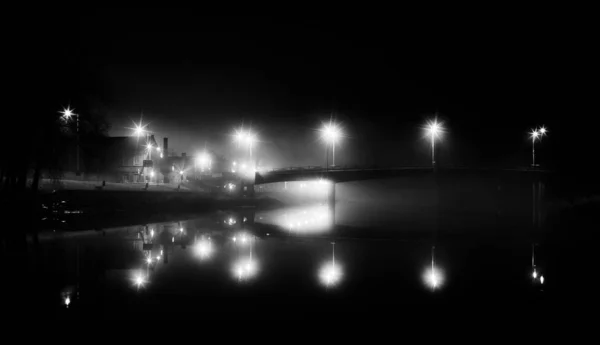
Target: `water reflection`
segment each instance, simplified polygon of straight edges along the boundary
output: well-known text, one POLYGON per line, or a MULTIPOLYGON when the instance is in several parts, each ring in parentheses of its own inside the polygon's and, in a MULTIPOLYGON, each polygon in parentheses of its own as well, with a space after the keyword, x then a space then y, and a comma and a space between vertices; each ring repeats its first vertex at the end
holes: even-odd
POLYGON ((545 279, 541 271, 541 268, 536 265, 536 245, 534 242, 531 247, 531 257, 532 275, 533 283, 535 284, 539 283, 541 285, 545 284, 544 283, 545 279))
POLYGON ((258 223, 274 225, 289 233, 298 234, 321 234, 331 231, 333 224, 332 208, 326 204, 317 204, 308 206, 294 207, 261 213, 257 217, 258 223))
POLYGON ((321 267, 319 271, 319 278, 321 283, 327 287, 332 287, 337 285, 341 281, 343 274, 342 269, 339 264, 336 264, 335 257, 335 242, 332 242, 332 257, 331 261, 325 262, 321 267))
POLYGON ((259 268, 258 261, 253 258, 253 249, 251 244, 250 248, 249 253, 247 257, 242 257, 236 260, 233 265, 232 270, 234 277, 240 282, 248 281, 256 276, 258 272, 259 268))
POLYGON ((196 241, 194 245, 194 252, 198 258, 203 261, 209 259, 213 256, 214 250, 212 241, 210 237, 206 238, 203 235, 200 240, 196 241))
POLYGON ((431 266, 426 269, 423 275, 423 279, 425 284, 433 290, 433 291, 442 286, 444 282, 444 275, 442 270, 436 267, 435 260, 435 246, 432 246, 431 251, 431 266))

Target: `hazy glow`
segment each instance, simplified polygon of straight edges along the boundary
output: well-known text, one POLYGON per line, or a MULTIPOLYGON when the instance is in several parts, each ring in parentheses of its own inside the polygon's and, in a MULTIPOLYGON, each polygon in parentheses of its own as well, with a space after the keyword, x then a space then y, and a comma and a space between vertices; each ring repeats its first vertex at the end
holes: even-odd
POLYGON ((160 152, 161 152, 161 148, 159 147, 157 147, 157 151, 160 152))
POLYGON ((230 217, 226 220, 226 224, 231 225, 232 225, 236 224, 236 220, 234 218, 230 217))
POLYGON ((536 272, 535 268, 532 274, 533 279, 536 279, 538 274, 537 275, 537 270, 536 272))
POLYGON ((153 237, 154 235, 154 230, 152 229, 150 233, 150 236, 153 237))
POLYGON ((147 149, 150 150, 153 148, 153 147, 151 143, 148 143, 146 146, 147 149))
POLYGON ((205 239, 203 238, 201 239, 195 243, 194 247, 194 251, 196 255, 197 256, 202 260, 206 260, 211 258, 214 252, 212 241, 209 239, 205 239))
POLYGON ((252 133, 250 130, 246 130, 242 129, 236 130, 234 134, 234 141, 238 146, 238 147, 242 146, 242 145, 247 147, 245 148, 251 149, 255 144, 258 140, 256 134, 252 133))
POLYGON ((235 243, 240 246, 247 246, 251 244, 253 240, 253 236, 245 232, 239 232, 232 238, 235 243))
POLYGON ((71 301, 69 296, 66 296, 64 299, 64 303, 67 308, 70 305, 71 301))
POLYGON ((184 230, 183 227, 179 227, 181 228, 179 229, 182 234, 184 230))
POLYGON ((155 175, 154 171, 151 171, 150 174, 151 177, 154 177, 155 175))
POLYGON ((234 277, 240 281, 245 281, 255 277, 258 271, 258 262, 251 258, 243 258, 234 263, 232 270, 234 277))
POLYGON ((539 131, 541 135, 545 135, 547 131, 547 130, 543 125, 539 130, 539 131))
POLYGON ((426 285, 435 290, 435 289, 442 286, 444 282, 444 276, 442 271, 435 267, 429 267, 425 272, 423 276, 424 281, 426 285))
POLYGON ((342 280, 343 274, 341 267, 336 263, 332 260, 325 263, 321 268, 319 272, 319 276, 320 282, 324 285, 328 287, 332 287, 336 285, 342 280))
POLYGON ((294 207, 265 212, 260 214, 258 218, 260 223, 275 225, 285 231, 296 234, 317 234, 329 232, 333 224, 332 212, 329 205, 324 204, 322 205, 317 205, 294 207))
POLYGON ((153 261, 151 256, 150 255, 147 259, 147 263, 150 264, 152 264, 152 260, 153 261))
POLYGON ((144 277, 143 273, 139 272, 136 272, 133 277, 133 281, 134 285, 138 288, 143 287, 143 285, 147 282, 145 277, 144 277))
POLYGON ((339 141, 342 136, 342 132, 338 125, 337 125, 333 123, 329 123, 324 125, 321 130, 321 135, 322 139, 328 143, 334 144, 339 141))
POLYGON ((543 284, 544 284, 544 279, 545 281, 544 276, 541 276, 540 279, 540 283, 543 284))
POLYGON ((199 154, 197 158, 197 163, 203 171, 205 169, 210 169, 212 161, 211 157, 210 156, 207 152, 203 152, 199 154))
POLYGON ((433 138, 439 137, 443 131, 444 130, 442 124, 437 121, 437 119, 428 122, 426 127, 426 131, 427 135, 433 138))
POLYGON ((532 132, 530 132, 531 137, 535 142, 535 138, 536 140, 539 136, 539 132, 536 130, 532 130, 532 132))
POLYGON ((62 108, 64 109, 60 112, 65 119, 70 119, 74 114, 75 116, 74 109, 70 109, 70 106, 66 107, 68 108, 62 108))

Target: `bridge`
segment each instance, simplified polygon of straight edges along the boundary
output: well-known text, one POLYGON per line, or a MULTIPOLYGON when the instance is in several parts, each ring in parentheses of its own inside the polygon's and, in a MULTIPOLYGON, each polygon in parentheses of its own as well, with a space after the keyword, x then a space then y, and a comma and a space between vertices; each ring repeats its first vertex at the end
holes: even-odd
POLYGON ((427 205, 435 204, 435 213, 462 214, 464 219, 482 214, 482 206, 493 211, 494 218, 501 214, 518 214, 522 217, 532 219, 535 226, 539 226, 545 213, 543 203, 550 191, 555 177, 552 171, 527 168, 501 169, 497 168, 470 168, 466 167, 444 168, 420 167, 370 168, 348 168, 298 167, 256 172, 254 183, 257 185, 282 182, 323 180, 328 182, 328 202, 331 208, 333 220, 335 219, 336 197, 336 184, 355 181, 395 178, 393 194, 411 201, 405 209, 419 212, 427 205))
POLYGON ((255 177, 255 184, 259 185, 269 183, 282 182, 303 181, 323 179, 335 183, 375 179, 391 178, 409 176, 419 176, 430 175, 435 173, 439 176, 465 176, 469 175, 506 176, 510 175, 517 176, 536 176, 536 178, 541 174, 547 174, 551 171, 544 170, 525 168, 504 169, 492 168, 479 168, 461 167, 434 169, 431 167, 401 167, 379 168, 356 168, 358 167, 347 168, 343 167, 326 169, 318 166, 311 166, 307 167, 297 167, 273 169, 268 171, 257 171, 255 177))

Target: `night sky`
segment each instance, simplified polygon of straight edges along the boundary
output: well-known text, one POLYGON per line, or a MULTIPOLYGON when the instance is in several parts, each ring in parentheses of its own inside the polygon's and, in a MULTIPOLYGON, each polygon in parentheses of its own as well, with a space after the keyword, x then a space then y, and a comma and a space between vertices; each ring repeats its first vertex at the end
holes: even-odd
MULTIPOLYGON (((520 167, 530 163, 530 145, 526 131, 544 123, 551 131, 538 150, 541 162, 554 166, 573 161, 583 152, 569 152, 582 122, 593 118, 593 114, 580 111, 572 98, 573 75, 581 74, 577 56, 589 49, 575 29, 567 31, 561 21, 540 10, 509 16, 488 14, 471 18, 401 15, 393 17, 340 16, 316 18, 204 17, 190 10, 101 10, 70 15, 68 21, 45 20, 46 29, 36 33, 36 50, 42 57, 41 74, 51 86, 55 107, 71 102, 77 109, 77 101, 90 100, 99 107, 111 125, 109 135, 128 135, 133 121, 143 118, 159 138, 169 137, 170 147, 177 152, 198 153, 205 146, 227 156, 231 149, 230 136, 236 126, 251 126, 260 135, 260 161, 268 166, 324 165, 324 150, 315 130, 332 115, 341 123, 347 136, 336 152, 337 164, 396 166, 429 164, 429 147, 419 128, 437 112, 448 130, 439 146, 441 164, 520 167)), ((580 143, 593 142, 588 137, 580 143)))

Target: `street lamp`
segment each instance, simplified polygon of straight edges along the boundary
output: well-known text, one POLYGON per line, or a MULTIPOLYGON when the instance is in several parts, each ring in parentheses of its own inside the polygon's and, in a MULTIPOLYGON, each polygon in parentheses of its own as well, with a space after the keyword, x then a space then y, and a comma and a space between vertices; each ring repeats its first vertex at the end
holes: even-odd
POLYGON ((249 130, 245 131, 243 128, 238 130, 234 133, 234 141, 240 148, 241 144, 247 148, 249 152, 249 156, 252 157, 252 150, 257 141, 257 136, 249 130))
POLYGON ((76 118, 76 138, 77 142, 76 155, 76 175, 79 176, 80 174, 80 158, 79 154, 80 148, 79 150, 80 145, 79 128, 79 115, 73 112, 74 110, 75 109, 70 109, 70 105, 66 108, 62 108, 64 109, 58 113, 61 113, 63 118, 67 121, 73 116, 77 117, 76 118))
POLYGON ((322 139, 326 142, 326 166, 328 166, 328 150, 330 144, 332 148, 332 166, 335 166, 335 145, 337 141, 341 138, 342 134, 341 130, 338 125, 335 124, 331 122, 325 125, 321 129, 321 135, 322 139))
POLYGON ((538 138, 541 142, 542 137, 546 135, 547 133, 547 129, 543 126, 538 129, 533 129, 530 133, 530 137, 532 140, 532 167, 535 167, 535 142, 538 138))
POLYGON ((436 168, 435 167, 436 165, 435 158, 435 141, 436 137, 440 137, 439 136, 443 130, 443 128, 440 123, 437 122, 437 119, 433 120, 435 121, 430 121, 427 126, 426 128, 427 134, 431 139, 432 153, 432 167, 436 168))

